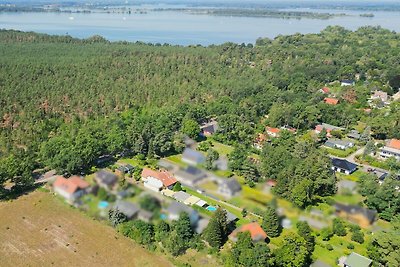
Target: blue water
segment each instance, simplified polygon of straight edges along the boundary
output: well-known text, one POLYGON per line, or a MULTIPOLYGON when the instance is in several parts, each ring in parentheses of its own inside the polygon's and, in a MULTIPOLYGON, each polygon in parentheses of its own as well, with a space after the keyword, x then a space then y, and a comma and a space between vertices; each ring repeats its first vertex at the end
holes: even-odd
POLYGON ((210 211, 215 211, 218 209, 216 207, 212 206, 208 206, 206 209, 210 211))
POLYGON ((319 10, 307 9, 307 11, 330 13, 345 13, 351 16, 337 17, 328 20, 308 19, 257 18, 251 17, 240 17, 197 15, 174 11, 150 11, 144 14, 93 13, 89 14, 77 13, 72 14, 64 13, 0 13, 0 28, 21 30, 63 35, 68 34, 74 37, 85 38, 95 35, 101 35, 112 41, 124 40, 129 41, 139 41, 157 43, 166 43, 183 45, 196 44, 208 45, 228 42, 243 43, 254 43, 258 37, 266 37, 273 38, 281 34, 306 33, 316 33, 331 25, 339 25, 353 30, 366 25, 378 25, 400 33, 400 12, 387 12, 383 11, 367 12, 376 15, 372 18, 360 17, 360 13, 367 13, 362 11, 330 10, 319 10))
POLYGON ((110 204, 106 201, 100 201, 98 205, 98 208, 104 209, 108 207, 109 205, 110 204))
POLYGON ((167 215, 165 214, 160 214, 160 219, 165 220, 167 219, 167 215))

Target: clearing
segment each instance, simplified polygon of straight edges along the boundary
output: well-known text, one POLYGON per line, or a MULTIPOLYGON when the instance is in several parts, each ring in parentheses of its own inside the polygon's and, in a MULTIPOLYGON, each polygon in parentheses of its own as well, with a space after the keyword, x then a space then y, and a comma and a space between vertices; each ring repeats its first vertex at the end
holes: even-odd
POLYGON ((162 257, 148 251, 127 238, 120 235, 111 227, 90 218, 81 212, 65 204, 50 194, 45 192, 36 191, 10 202, 0 202, 0 257, 2 266, 119 266, 173 266, 170 262, 162 257))

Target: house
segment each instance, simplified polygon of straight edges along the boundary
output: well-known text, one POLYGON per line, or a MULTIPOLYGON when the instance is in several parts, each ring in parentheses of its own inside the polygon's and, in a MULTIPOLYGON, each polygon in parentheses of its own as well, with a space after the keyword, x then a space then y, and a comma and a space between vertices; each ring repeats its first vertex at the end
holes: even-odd
POLYGON ((350 141, 335 139, 328 139, 324 144, 324 146, 332 148, 336 148, 338 149, 345 150, 354 147, 354 143, 350 141))
POLYGON ((335 98, 330 98, 326 97, 325 99, 324 97, 324 101, 326 104, 333 105, 337 105, 339 102, 339 100, 335 98))
POLYGON ((96 165, 102 165, 110 162, 116 160, 110 155, 103 155, 99 157, 98 157, 95 162, 96 165))
POLYGON ((191 195, 183 191, 179 191, 175 193, 174 192, 173 197, 174 199, 179 202, 186 202, 184 201, 191 197, 191 195))
POLYGON ((264 144, 267 139, 265 134, 259 133, 255 139, 253 143, 253 147, 257 149, 261 150, 264 144))
POLYGON ((182 202, 186 205, 190 205, 191 206, 199 202, 200 200, 201 199, 195 196, 191 195, 190 197, 183 201, 185 202, 182 202))
POLYGON ((226 210, 225 209, 227 216, 227 224, 228 226, 232 226, 236 224, 235 223, 240 219, 232 213, 226 210))
POLYGON ((96 171, 94 179, 99 186, 102 187, 107 190, 113 190, 117 183, 118 179, 117 175, 114 174, 110 172, 103 170, 101 170, 97 172, 96 171))
POLYGON ((214 120, 211 121, 206 123, 205 123, 200 126, 200 135, 203 136, 210 136, 214 134, 218 129, 218 123, 214 120))
POLYGON ((224 179, 219 183, 218 188, 218 193, 226 197, 230 198, 240 193, 242 189, 240 184, 236 179, 232 178, 228 179, 224 179))
POLYGON ((370 99, 373 100, 377 100, 377 99, 382 101, 383 102, 387 104, 389 99, 387 92, 382 91, 378 90, 376 91, 375 91, 373 95, 371 95, 370 99))
POLYGON ((384 179, 388 176, 388 173, 380 170, 373 170, 372 172, 378 179, 380 184, 381 183, 385 180, 384 179))
POLYGON ((344 79, 346 80, 342 80, 341 82, 341 86, 354 86, 355 84, 356 83, 352 80, 344 79))
POLYGON ((383 158, 387 158, 394 157, 398 160, 400 160, 400 140, 396 139, 392 139, 387 142, 386 146, 382 147, 380 152, 380 156, 383 158))
POLYGON ((351 139, 359 140, 361 136, 359 132, 356 130, 351 130, 347 135, 348 138, 353 138, 351 139))
POLYGON ((131 202, 124 201, 118 200, 114 206, 114 209, 116 209, 122 213, 130 220, 136 218, 140 210, 140 209, 138 206, 131 202))
POLYGON ((188 214, 192 225, 196 225, 199 219, 199 214, 193 209, 181 203, 174 201, 168 206, 168 207, 166 211, 168 215, 168 219, 172 221, 173 220, 178 220, 180 215, 180 214, 184 212, 188 214))
POLYGON ((325 94, 329 94, 330 92, 330 88, 326 87, 324 87, 318 91, 322 92, 321 93, 325 94))
POLYGON ((138 213, 138 219, 146 222, 150 222, 153 217, 153 213, 149 211, 143 210, 141 209, 138 213))
POLYGON ((172 188, 177 181, 169 172, 165 171, 158 171, 152 170, 148 168, 144 168, 142 171, 141 175, 142 179, 144 182, 144 186, 154 191, 159 191, 163 188, 165 188, 172 189, 172 188))
POLYGON ((371 266, 373 261, 372 260, 354 252, 352 252, 346 259, 343 265, 343 267, 369 267, 371 266))
POLYGON ((190 186, 194 186, 201 182, 202 181, 207 177, 207 174, 201 170, 197 168, 192 166, 188 166, 186 169, 177 171, 175 174, 176 179, 182 184, 185 185, 190 186))
POLYGON ((204 163, 206 159, 204 155, 203 154, 199 152, 189 148, 185 148, 185 149, 182 155, 182 161, 189 164, 194 165, 200 164, 204 163))
POLYGON ((350 162, 346 160, 337 158, 332 158, 332 170, 336 172, 343 173, 347 174, 348 175, 352 173, 357 170, 358 165, 350 162))
POLYGON ((235 242, 237 241, 237 234, 241 232, 246 232, 246 231, 250 232, 251 239, 255 242, 261 241, 265 241, 266 237, 267 239, 267 235, 265 232, 257 222, 251 222, 253 223, 246 224, 241 226, 233 231, 229 236, 230 239, 235 242))
POLYGON ((280 131, 282 131, 278 128, 270 127, 267 126, 266 128, 266 132, 268 136, 273 137, 279 137, 280 131))
POLYGON ((334 206, 336 213, 336 215, 357 224, 362 227, 367 227, 371 225, 374 221, 376 217, 377 212, 374 210, 367 209, 356 205, 347 205, 339 203, 336 203, 334 206))
POLYGON ((286 130, 292 133, 292 134, 296 134, 297 130, 297 129, 288 125, 285 125, 281 127, 282 130, 286 130))
POLYGON ((61 196, 66 199, 68 203, 73 203, 86 193, 88 188, 89 188, 89 184, 81 178, 78 176, 73 176, 67 179, 62 176, 58 176, 53 184, 53 189, 55 193, 61 196))
POLYGON ((125 164, 127 165, 121 165, 117 168, 115 172, 116 172, 117 175, 122 176, 126 174, 132 174, 135 168, 135 167, 129 164, 125 164))
POLYGON ((341 131, 345 129, 343 128, 331 125, 324 123, 321 124, 316 126, 315 129, 315 133, 319 134, 323 129, 325 129, 328 137, 331 137, 331 132, 334 131, 341 131))

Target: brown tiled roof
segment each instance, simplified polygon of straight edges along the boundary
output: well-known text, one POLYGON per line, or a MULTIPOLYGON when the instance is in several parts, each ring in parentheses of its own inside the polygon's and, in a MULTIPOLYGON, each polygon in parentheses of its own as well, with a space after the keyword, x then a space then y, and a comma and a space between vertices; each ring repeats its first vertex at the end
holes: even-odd
POLYGON ((70 177, 72 178, 67 179, 62 176, 57 176, 57 178, 53 185, 53 187, 57 187, 71 194, 75 192, 79 189, 84 189, 90 186, 89 185, 86 181, 85 181, 80 178, 81 177, 76 176, 70 177))
POLYGON ((338 104, 339 100, 334 98, 324 98, 324 102, 327 104, 334 105, 338 104))
POLYGON ((237 234, 241 232, 246 232, 246 231, 250 232, 251 238, 254 240, 263 240, 267 238, 267 234, 265 232, 257 222, 252 222, 254 223, 251 223, 243 225, 232 232, 231 236, 235 238, 237 234))
POLYGON ((391 139, 388 144, 387 146, 395 149, 400 149, 400 140, 396 139, 391 139))
POLYGON ((148 177, 153 177, 161 181, 165 187, 167 187, 177 182, 177 181, 169 172, 165 171, 155 171, 148 168, 144 168, 142 172, 141 176, 145 178, 148 177))

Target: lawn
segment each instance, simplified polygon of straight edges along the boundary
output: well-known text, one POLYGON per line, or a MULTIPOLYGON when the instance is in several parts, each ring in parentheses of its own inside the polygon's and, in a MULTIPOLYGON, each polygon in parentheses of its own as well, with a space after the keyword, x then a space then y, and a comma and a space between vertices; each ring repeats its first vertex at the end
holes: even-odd
POLYGON ((101 222, 92 219, 76 209, 72 208, 49 193, 38 191, 22 196, 16 200, 8 202, 0 202, 0 250, 1 266, 111 266, 173 266, 166 258, 150 252, 136 244, 131 240, 120 235, 111 227, 101 222))
POLYGON ((220 155, 222 155, 226 156, 233 151, 233 147, 228 145, 225 145, 216 141, 212 141, 213 147, 220 155))
POLYGON ((356 149, 358 148, 354 147, 349 149, 343 150, 334 148, 324 147, 322 148, 327 151, 330 154, 334 156, 344 158, 348 156, 358 150, 356 149))
POLYGON ((180 154, 177 155, 173 155, 166 158, 165 159, 170 161, 175 164, 181 167, 185 167, 188 165, 182 161, 182 155, 180 154))
POLYGON ((363 202, 364 198, 364 197, 359 194, 355 193, 356 194, 337 194, 332 197, 336 202, 344 203, 353 205, 357 205, 362 202, 363 202))
POLYGON ((366 173, 361 170, 358 170, 349 175, 343 174, 341 173, 337 173, 338 177, 345 180, 348 180, 356 182, 359 181, 360 177, 366 174, 366 173))

